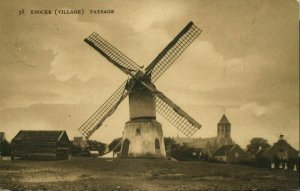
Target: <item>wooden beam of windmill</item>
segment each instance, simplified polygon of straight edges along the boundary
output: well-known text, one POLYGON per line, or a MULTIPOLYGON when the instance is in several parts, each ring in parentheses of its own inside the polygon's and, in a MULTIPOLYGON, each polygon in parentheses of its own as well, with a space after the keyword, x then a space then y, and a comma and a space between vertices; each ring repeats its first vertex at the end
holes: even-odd
POLYGON ((156 98, 156 111, 169 121, 169 122, 185 135, 190 138, 195 132, 201 128, 201 125, 182 109, 178 106, 170 99, 156 88, 151 82, 147 82, 141 81, 142 84, 148 89, 155 94, 156 98))
POLYGON ((193 24, 193 22, 190 22, 162 51, 147 67, 145 70, 145 74, 150 77, 152 82, 154 82, 167 70, 184 51, 197 37, 203 31, 193 24))
POLYGON ((83 125, 77 130, 87 139, 96 131, 109 116, 113 114, 113 113, 117 108, 120 103, 127 97, 130 92, 130 91, 125 89, 125 87, 127 83, 127 81, 125 81, 109 98, 89 119, 83 123, 83 125))
MULTIPOLYGON (((117 67, 126 74, 131 76, 136 79, 138 75, 142 72, 140 71, 141 67, 112 45, 98 34, 93 32, 90 36, 83 40, 92 47, 99 53, 103 56, 110 62, 117 67)), ((118 106, 129 94, 130 90, 125 89, 125 86, 128 85, 126 80, 109 98, 88 120, 84 122, 78 130, 87 140, 98 128, 100 128, 103 122, 116 110, 118 106)))
POLYGON ((140 70, 142 68, 132 60, 129 58, 119 50, 112 45, 98 34, 94 32, 87 38, 83 40, 96 50, 102 55, 110 62, 113 64, 125 73, 131 76, 134 76, 136 72, 140 70))

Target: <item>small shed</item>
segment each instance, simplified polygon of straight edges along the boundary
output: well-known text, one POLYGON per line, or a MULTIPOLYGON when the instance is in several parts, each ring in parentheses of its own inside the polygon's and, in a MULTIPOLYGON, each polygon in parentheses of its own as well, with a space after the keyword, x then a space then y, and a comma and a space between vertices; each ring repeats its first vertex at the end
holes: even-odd
POLYGON ((21 130, 12 140, 12 150, 11 154, 12 160, 16 157, 19 157, 27 159, 46 160, 59 160, 68 159, 70 150, 70 142, 68 137, 66 131, 33 131, 21 130))
POLYGON ((242 149, 236 144, 232 145, 224 145, 219 148, 216 152, 214 156, 214 159, 218 161, 221 161, 231 163, 236 163, 244 161, 247 159, 247 155, 245 151, 242 149))

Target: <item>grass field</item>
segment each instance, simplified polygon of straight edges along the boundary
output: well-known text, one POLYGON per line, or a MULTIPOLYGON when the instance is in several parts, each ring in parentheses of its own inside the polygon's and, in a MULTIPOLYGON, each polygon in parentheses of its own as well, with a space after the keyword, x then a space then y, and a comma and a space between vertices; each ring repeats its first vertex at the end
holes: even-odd
POLYGON ((23 160, 9 161, 0 161, 0 189, 17 190, 49 190, 53 191, 60 190, 68 190, 72 191, 87 190, 102 190, 106 191, 115 190, 121 191, 125 190, 156 191, 173 191, 180 190, 184 191, 195 190, 297 190, 299 187, 298 172, 280 170, 256 168, 239 165, 222 164, 202 162, 179 162, 164 160, 128 159, 114 159, 80 158, 74 158, 67 161, 27 161, 23 160))

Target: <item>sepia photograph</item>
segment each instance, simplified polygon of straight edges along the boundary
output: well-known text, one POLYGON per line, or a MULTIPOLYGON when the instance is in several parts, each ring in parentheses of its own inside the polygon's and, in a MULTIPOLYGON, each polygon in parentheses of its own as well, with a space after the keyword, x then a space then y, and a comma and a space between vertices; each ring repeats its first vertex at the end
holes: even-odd
POLYGON ((299 29, 300 20, 299 0, 123 0, 27 0, 12 0, 7 2, 0 1, 0 185, 0 191, 155 191, 276 190, 299 191, 299 164, 300 160, 299 129, 299 29))

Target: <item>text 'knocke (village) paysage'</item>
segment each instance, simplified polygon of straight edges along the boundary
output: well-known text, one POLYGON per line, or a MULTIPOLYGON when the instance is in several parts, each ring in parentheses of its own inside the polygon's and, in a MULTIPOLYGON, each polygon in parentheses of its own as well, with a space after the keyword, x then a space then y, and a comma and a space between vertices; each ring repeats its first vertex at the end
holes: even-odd
POLYGON ((18 15, 80 15, 89 14, 93 15, 106 14, 111 14, 115 13, 115 10, 113 9, 31 9, 27 10, 23 9, 19 9, 21 10, 18 10, 18 15))

